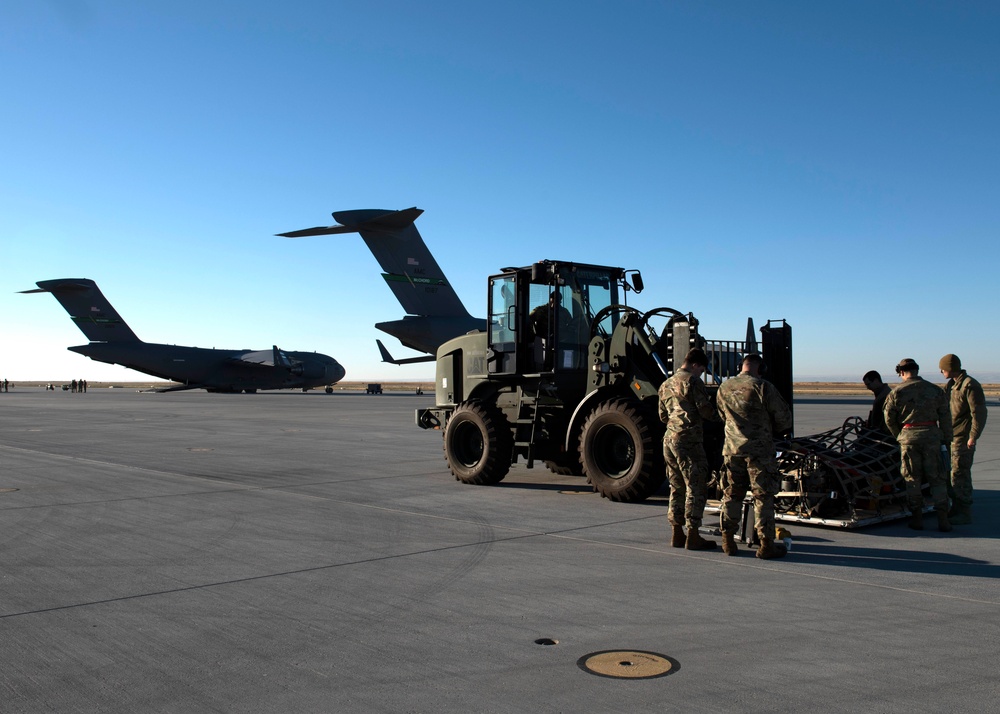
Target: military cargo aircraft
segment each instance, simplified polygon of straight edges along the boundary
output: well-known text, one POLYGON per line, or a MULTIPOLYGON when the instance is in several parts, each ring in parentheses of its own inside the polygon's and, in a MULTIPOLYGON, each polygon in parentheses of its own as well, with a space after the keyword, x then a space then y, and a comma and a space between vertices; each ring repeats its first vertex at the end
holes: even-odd
POLYGON ((345 369, 332 357, 312 352, 288 352, 274 346, 269 350, 252 351, 196 348, 143 342, 131 330, 93 281, 88 279, 55 279, 36 283, 38 288, 21 292, 28 293, 51 292, 91 343, 67 348, 101 362, 120 365, 146 374, 180 383, 175 386, 152 391, 165 392, 200 388, 212 392, 253 392, 265 390, 329 386, 344 378, 345 369))
POLYGON ((447 340, 474 330, 486 330, 486 319, 471 316, 441 270, 416 228, 414 221, 424 212, 414 207, 402 210, 368 209, 334 212, 332 217, 339 225, 317 227, 277 234, 293 238, 359 232, 384 271, 383 276, 407 314, 402 320, 377 323, 374 327, 397 338, 405 346, 428 355, 395 360, 382 343, 377 341, 383 361, 395 364, 433 361, 438 347, 447 340))

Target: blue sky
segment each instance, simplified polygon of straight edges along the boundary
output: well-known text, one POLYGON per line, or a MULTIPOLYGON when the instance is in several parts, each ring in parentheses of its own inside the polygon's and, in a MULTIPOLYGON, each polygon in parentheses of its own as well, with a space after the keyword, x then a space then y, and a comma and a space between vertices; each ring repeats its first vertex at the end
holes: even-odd
POLYGON ((694 311, 707 338, 740 339, 747 320, 788 319, 794 330, 796 379, 855 379, 872 367, 889 376, 900 357, 914 357, 932 377, 941 354, 956 352, 973 375, 1000 380, 996 277, 1000 266, 1000 5, 989 2, 506 2, 346 2, 7 0, 0 10, 0 304, 6 316, 0 376, 13 380, 144 379, 137 373, 91 361, 64 348, 87 342, 52 296, 16 294, 47 278, 94 278, 141 339, 203 347, 314 350, 336 357, 353 380, 433 378, 431 365, 393 366, 379 363, 376 336, 402 357, 408 352, 372 326, 403 315, 358 235, 283 240, 274 233, 331 223, 334 210, 421 207, 418 228, 472 314, 485 315, 485 277, 501 268, 548 258, 640 268, 647 288, 632 304, 694 311))

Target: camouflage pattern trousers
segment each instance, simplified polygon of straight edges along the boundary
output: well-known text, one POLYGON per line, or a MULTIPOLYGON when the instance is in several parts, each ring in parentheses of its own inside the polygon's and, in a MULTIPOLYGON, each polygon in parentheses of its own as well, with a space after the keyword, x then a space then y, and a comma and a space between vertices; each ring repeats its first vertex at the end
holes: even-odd
POLYGON ((736 534, 742 515, 742 506, 748 490, 752 491, 755 517, 754 527, 760 537, 775 538, 774 496, 779 490, 780 478, 774 454, 760 455, 741 454, 726 456, 722 474, 723 496, 721 506, 721 528, 724 533, 736 534))
POLYGON ((901 443, 901 472, 906 484, 907 499, 911 512, 919 512, 923 510, 924 501, 921 492, 922 484, 925 480, 930 488, 930 495, 936 510, 948 511, 947 477, 941 461, 941 448, 939 443, 935 441, 928 443, 901 443))
POLYGON ((975 448, 968 448, 968 437, 964 436, 952 442, 951 449, 951 459, 950 494, 958 506, 969 507, 973 504, 973 491, 971 471, 975 453, 975 448))
POLYGON ((668 510, 669 522, 673 525, 686 525, 690 529, 697 529, 701 525, 707 497, 707 485, 709 478, 709 467, 703 443, 699 441, 670 440, 669 433, 664 439, 663 451, 669 483, 671 487, 668 510))

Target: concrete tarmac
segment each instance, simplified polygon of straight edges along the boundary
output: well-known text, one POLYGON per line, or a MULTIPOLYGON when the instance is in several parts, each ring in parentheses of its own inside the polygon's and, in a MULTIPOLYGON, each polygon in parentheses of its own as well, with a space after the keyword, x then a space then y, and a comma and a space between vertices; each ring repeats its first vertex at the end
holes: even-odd
MULTIPOLYGON (((938 534, 932 515, 918 534, 899 521, 855 531, 792 525, 793 551, 784 560, 760 561, 746 548, 737 557, 669 548, 665 492, 642 504, 614 504, 592 493, 583 480, 517 465, 499 487, 473 487, 455 482, 444 465, 440 433, 414 427, 413 409, 431 404, 432 396, 345 393, 149 394, 109 389, 77 394, 36 389, 0 394, 0 712, 703 712, 846 711, 885 712, 996 711, 1000 697, 995 663, 1000 631, 998 520, 1000 513, 1000 411, 994 399, 974 468, 976 524, 938 534)), ((811 398, 796 403, 797 434, 816 433, 869 410, 868 400, 811 398)))

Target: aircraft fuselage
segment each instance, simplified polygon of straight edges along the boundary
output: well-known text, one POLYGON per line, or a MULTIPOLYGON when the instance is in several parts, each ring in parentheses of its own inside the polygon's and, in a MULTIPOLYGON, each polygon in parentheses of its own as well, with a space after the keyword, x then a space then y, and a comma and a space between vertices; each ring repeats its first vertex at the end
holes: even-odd
POLYGON ((343 378, 345 370, 337 361, 326 355, 309 352, 283 352, 292 362, 290 367, 280 365, 253 363, 246 360, 248 354, 268 355, 272 351, 229 350, 179 346, 137 342, 97 342, 67 348, 99 362, 120 365, 153 376, 214 391, 234 392, 247 390, 302 389, 333 384, 343 378))

